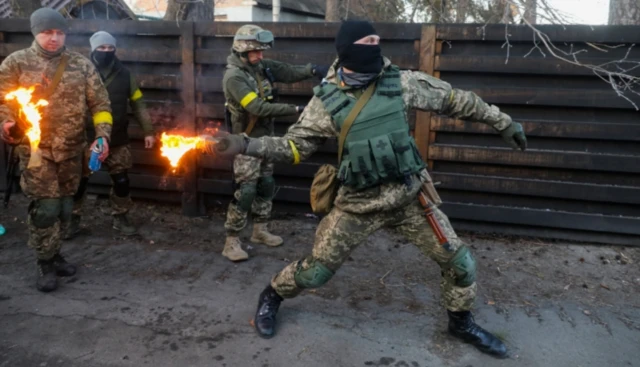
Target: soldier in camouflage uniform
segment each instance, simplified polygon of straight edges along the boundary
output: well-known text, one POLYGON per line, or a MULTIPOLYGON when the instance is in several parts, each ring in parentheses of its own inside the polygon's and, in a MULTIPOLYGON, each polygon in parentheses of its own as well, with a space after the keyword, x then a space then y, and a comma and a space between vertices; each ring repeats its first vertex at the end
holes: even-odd
MULTIPOLYGON (((132 159, 128 133, 129 120, 127 114, 127 105, 130 105, 136 119, 142 127, 145 137, 145 148, 149 149, 153 147, 155 143, 154 130, 148 113, 145 106, 142 93, 138 87, 134 75, 125 67, 121 63, 115 54, 116 50, 116 39, 107 32, 98 31, 90 39, 92 52, 90 57, 98 70, 108 92, 111 103, 113 119, 113 129, 110 142, 110 154, 104 162, 108 168, 113 184, 110 194, 110 198, 113 220, 113 228, 125 235, 132 235, 136 233, 136 228, 130 224, 127 215, 132 205, 130 196, 129 180, 127 171, 132 168, 132 159)), ((86 164, 78 190, 74 196, 74 207, 70 227, 66 234, 65 239, 70 239, 80 232, 80 224, 82 207, 86 194, 86 188, 90 173, 86 164)), ((92 141, 95 135, 93 124, 89 123, 87 127, 88 140, 92 141)), ((87 162, 91 151, 85 151, 85 159, 87 162)))
MULTIPOLYGON (((263 59, 262 51, 272 48, 274 40, 272 33, 253 25, 243 25, 236 33, 223 80, 223 86, 232 132, 236 134, 243 133, 255 138, 274 135, 274 117, 294 115, 302 111, 304 107, 275 102, 273 82, 293 83, 316 76, 323 77, 329 67, 320 67, 309 64, 305 66, 294 66, 273 60, 263 59)), ((248 254, 242 249, 239 233, 246 225, 249 212, 253 214, 253 233, 250 241, 271 246, 278 246, 283 243, 282 238, 268 232, 267 223, 272 209, 272 199, 275 193, 275 182, 273 178, 273 164, 254 157, 239 155, 234 160, 234 172, 236 187, 233 199, 229 206, 225 226, 227 233, 223 255, 233 261, 247 260, 248 254)))
POLYGON ((264 137, 257 139, 241 135, 229 135, 216 144, 207 144, 204 148, 222 156, 232 156, 239 153, 273 162, 296 163, 307 158, 329 139, 339 136, 341 126, 363 91, 374 83, 375 92, 356 118, 347 135, 342 160, 339 165, 338 176, 341 183, 332 211, 322 219, 317 230, 312 253, 308 257, 290 264, 272 278, 271 282, 260 295, 254 326, 261 337, 274 336, 277 311, 283 299, 297 296, 303 289, 320 287, 330 279, 358 245, 374 232, 383 227, 396 229, 442 268, 441 294, 449 317, 449 333, 478 347, 481 351, 500 357, 507 357, 507 349, 501 341, 475 323, 470 311, 476 297, 475 262, 469 249, 457 236, 445 214, 436 207, 435 214, 449 241, 449 247, 441 246, 426 219, 417 195, 428 174, 408 129, 407 110, 414 108, 487 124, 495 128, 506 142, 515 148, 526 149, 526 139, 521 126, 494 106, 486 104, 474 93, 453 88, 447 83, 421 72, 401 71, 380 53, 379 38, 370 23, 350 21, 343 23, 336 38, 338 58, 327 75, 328 82, 314 89, 314 96, 297 123, 291 126, 284 137, 264 137))
POLYGON ((31 153, 27 139, 19 140, 12 136, 19 114, 7 104, 0 105, 0 130, 4 141, 10 144, 18 144, 22 171, 20 186, 31 201, 28 217, 29 246, 35 249, 37 256, 38 279, 36 285, 38 290, 46 292, 57 289, 57 275, 68 276, 75 274, 76 267, 66 262, 60 253, 62 228, 69 225, 73 204, 73 195, 77 189, 81 174, 82 154, 85 144, 85 116, 92 115, 96 136, 104 138, 104 152, 100 158, 104 160, 108 154, 108 141, 111 132, 112 118, 108 94, 92 63, 80 54, 65 49, 65 34, 68 28, 67 22, 61 14, 49 8, 41 8, 31 15, 31 29, 35 39, 31 47, 10 54, 0 65, 0 96, 3 103, 6 94, 20 87, 39 86, 46 90, 63 58, 67 59, 66 67, 56 88, 48 97, 49 105, 42 109, 41 134, 38 151, 42 154, 40 162, 29 160, 39 156, 31 153))

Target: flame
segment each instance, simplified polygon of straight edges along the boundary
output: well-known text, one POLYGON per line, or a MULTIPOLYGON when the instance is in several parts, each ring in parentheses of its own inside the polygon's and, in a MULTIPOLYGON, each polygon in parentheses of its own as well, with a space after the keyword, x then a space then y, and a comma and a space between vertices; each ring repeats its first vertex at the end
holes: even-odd
POLYGON ((161 151, 161 155, 167 158, 173 168, 178 168, 180 159, 190 150, 198 148, 205 141, 200 137, 186 137, 179 135, 169 135, 163 132, 161 136, 161 141, 162 145, 160 149, 161 151))
POLYGON ((16 100, 20 106, 20 115, 25 117, 30 126, 25 130, 25 134, 29 139, 32 153, 37 150, 41 137, 40 121, 42 117, 38 108, 49 105, 48 101, 41 99, 34 103, 31 100, 35 87, 31 86, 30 88, 19 88, 5 95, 5 100, 9 101, 12 100, 16 100))

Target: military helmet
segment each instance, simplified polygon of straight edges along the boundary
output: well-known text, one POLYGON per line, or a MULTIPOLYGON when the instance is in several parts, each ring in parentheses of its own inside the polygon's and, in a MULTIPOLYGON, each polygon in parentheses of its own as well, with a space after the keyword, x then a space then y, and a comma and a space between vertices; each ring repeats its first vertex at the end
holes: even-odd
POLYGON ((237 52, 242 53, 255 50, 266 50, 272 48, 274 43, 274 39, 273 34, 269 31, 265 30, 258 26, 254 25, 244 25, 238 29, 234 37, 232 49, 237 52))

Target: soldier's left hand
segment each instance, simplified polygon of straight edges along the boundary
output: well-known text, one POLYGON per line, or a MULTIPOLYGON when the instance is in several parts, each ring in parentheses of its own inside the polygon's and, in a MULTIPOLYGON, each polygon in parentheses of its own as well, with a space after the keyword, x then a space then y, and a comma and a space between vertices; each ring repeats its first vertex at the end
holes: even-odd
POLYGON ((242 135, 230 134, 225 137, 220 139, 219 140, 215 147, 217 154, 223 157, 235 157, 236 155, 245 153, 248 143, 249 139, 242 135))
POLYGON ((326 65, 315 65, 313 68, 313 75, 322 80, 324 78, 325 78, 330 68, 330 66, 326 65))
POLYGON ((156 140, 154 136, 146 136, 144 140, 145 142, 145 148, 148 149, 152 149, 155 144, 156 140))
MULTIPOLYGON (((102 144, 103 148, 102 152, 98 158, 101 162, 105 161, 109 154, 109 146, 108 141, 107 139, 103 137, 102 140, 102 144)), ((98 143, 98 139, 96 138, 89 149, 92 150, 98 143)))
POLYGON ((514 149, 526 150, 527 144, 527 140, 525 135, 521 124, 516 122, 512 122, 508 127, 500 132, 502 139, 514 149))

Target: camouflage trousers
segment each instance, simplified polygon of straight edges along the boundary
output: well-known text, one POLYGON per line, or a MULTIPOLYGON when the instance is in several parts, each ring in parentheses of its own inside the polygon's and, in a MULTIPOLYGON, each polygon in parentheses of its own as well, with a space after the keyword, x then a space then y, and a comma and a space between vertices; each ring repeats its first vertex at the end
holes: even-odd
POLYGON ((30 157, 29 147, 22 145, 17 150, 20 160, 20 164, 22 171, 20 183, 22 189, 26 196, 31 200, 27 222, 29 236, 28 245, 36 251, 37 259, 48 260, 61 250, 61 228, 70 222, 72 197, 78 186, 81 175, 81 155, 58 163, 43 157, 39 167, 26 167, 30 157), (45 223, 50 221, 51 225, 37 225, 34 223, 43 222, 35 217, 41 217, 47 212, 45 223), (43 200, 48 203, 43 206, 43 200), (53 207, 57 209, 49 209, 53 207))
MULTIPOLYGON (((103 164, 107 166, 109 174, 112 176, 117 174, 126 173, 132 166, 132 159, 131 150, 129 145, 124 145, 111 148, 109 155, 103 164)), ((111 215, 126 214, 131 208, 133 204, 130 195, 122 196, 116 195, 112 184, 110 192, 111 215)), ((75 196, 73 210, 73 214, 77 215, 81 215, 82 211, 82 207, 86 198, 86 189, 81 194, 75 196)), ((88 164, 91 152, 88 148, 84 153, 83 177, 88 177, 90 174, 88 164)))
POLYGON ((447 237, 452 248, 451 252, 444 249, 439 243, 427 221, 422 208, 417 200, 415 202, 397 210, 364 214, 347 213, 335 207, 320 223, 316 232, 312 255, 302 260, 290 264, 272 278, 271 285, 282 298, 291 298, 297 296, 302 290, 293 278, 297 271, 303 271, 310 268, 314 261, 318 261, 335 273, 347 259, 353 250, 371 234, 382 228, 393 228, 418 247, 422 253, 436 262, 442 269, 441 290, 442 302, 447 309, 455 312, 471 310, 476 296, 476 283, 466 287, 457 286, 453 270, 445 266, 453 257, 456 249, 464 245, 457 236, 445 214, 437 208, 435 214, 447 237))
MULTIPOLYGON (((260 159, 244 155, 237 155, 234 160, 234 173, 236 185, 236 189, 234 193, 234 198, 228 208, 225 225, 228 234, 233 235, 237 235, 246 225, 249 211, 242 209, 239 203, 247 198, 242 196, 249 195, 243 189, 243 185, 258 188, 260 180, 266 178, 272 178, 274 164, 265 162, 260 159)), ((254 189, 253 200, 250 209, 253 221, 257 223, 263 223, 268 221, 270 217, 272 208, 272 198, 262 194, 259 189, 254 189)))

